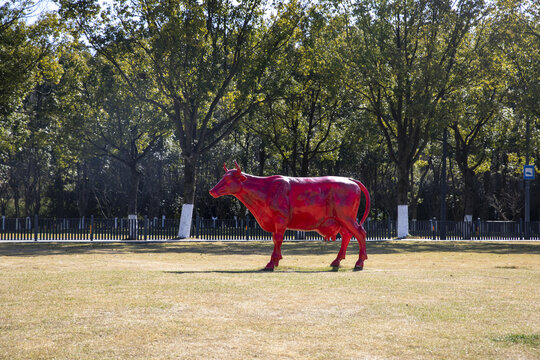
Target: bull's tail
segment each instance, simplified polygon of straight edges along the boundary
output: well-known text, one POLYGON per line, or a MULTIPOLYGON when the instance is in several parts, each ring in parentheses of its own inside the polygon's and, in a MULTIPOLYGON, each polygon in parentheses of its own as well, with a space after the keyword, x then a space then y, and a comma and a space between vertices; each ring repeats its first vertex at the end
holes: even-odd
POLYGON ((364 213, 362 218, 360 222, 360 225, 362 225, 366 219, 369 213, 370 209, 370 195, 366 187, 360 181, 353 179, 352 179, 354 182, 358 184, 360 188, 366 199, 366 205, 364 213))

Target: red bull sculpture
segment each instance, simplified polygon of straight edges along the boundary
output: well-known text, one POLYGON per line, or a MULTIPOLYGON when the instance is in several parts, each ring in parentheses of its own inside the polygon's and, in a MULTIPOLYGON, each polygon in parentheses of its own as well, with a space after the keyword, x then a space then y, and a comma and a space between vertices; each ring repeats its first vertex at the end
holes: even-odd
POLYGON ((263 230, 273 233, 274 249, 270 261, 264 269, 272 272, 282 258, 281 250, 284 234, 287 229, 318 232, 327 240, 335 240, 338 233, 342 235, 342 244, 336 259, 331 263, 332 267, 339 268, 341 260, 345 259, 347 248, 352 236, 356 238, 359 244, 359 258, 355 265, 355 270, 362 270, 364 262, 367 258, 366 245, 366 233, 362 225, 367 217, 370 209, 370 197, 367 188, 359 181, 349 178, 329 176, 321 177, 307 177, 303 178, 280 176, 259 177, 243 173, 235 160, 235 169, 228 169, 224 163, 225 176, 210 190, 210 194, 215 198, 225 195, 233 195, 243 203, 253 215, 263 230), (366 199, 366 208, 359 224, 356 219, 362 193, 366 199))

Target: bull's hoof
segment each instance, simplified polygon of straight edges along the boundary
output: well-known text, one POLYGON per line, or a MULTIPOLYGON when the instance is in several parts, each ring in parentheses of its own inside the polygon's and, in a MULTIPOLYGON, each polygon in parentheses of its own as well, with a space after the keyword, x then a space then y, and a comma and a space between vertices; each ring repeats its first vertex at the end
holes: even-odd
POLYGON ((331 267, 335 267, 339 268, 340 264, 340 261, 342 260, 336 259, 330 264, 331 267))
POLYGON ((274 261, 270 261, 263 270, 264 271, 274 271, 275 265, 274 261))
POLYGON ((364 261, 362 260, 358 260, 355 265, 354 270, 355 271, 359 271, 363 270, 364 261))
POLYGON ((333 269, 330 271, 334 272, 338 272, 339 270, 339 266, 332 266, 331 268, 333 269))

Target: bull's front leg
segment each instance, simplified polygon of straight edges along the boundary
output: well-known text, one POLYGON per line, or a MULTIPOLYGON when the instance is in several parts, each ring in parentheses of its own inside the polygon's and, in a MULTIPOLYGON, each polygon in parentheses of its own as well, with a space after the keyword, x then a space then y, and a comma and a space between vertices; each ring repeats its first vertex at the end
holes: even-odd
POLYGON ((283 241, 284 235, 284 230, 283 232, 279 231, 281 232, 274 232, 273 235, 274 250, 273 251, 270 262, 267 264, 264 270, 267 271, 273 271, 275 267, 279 267, 279 262, 282 258, 281 251, 281 246, 283 241))

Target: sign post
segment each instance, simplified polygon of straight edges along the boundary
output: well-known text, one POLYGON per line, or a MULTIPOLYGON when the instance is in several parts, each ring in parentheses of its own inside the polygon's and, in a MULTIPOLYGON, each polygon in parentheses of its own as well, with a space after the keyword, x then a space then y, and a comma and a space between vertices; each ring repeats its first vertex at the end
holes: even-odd
POLYGON ((524 231, 526 240, 529 240, 530 216, 530 181, 535 180, 535 169, 534 165, 524 165, 523 172, 523 176, 525 183, 525 227, 524 231))

